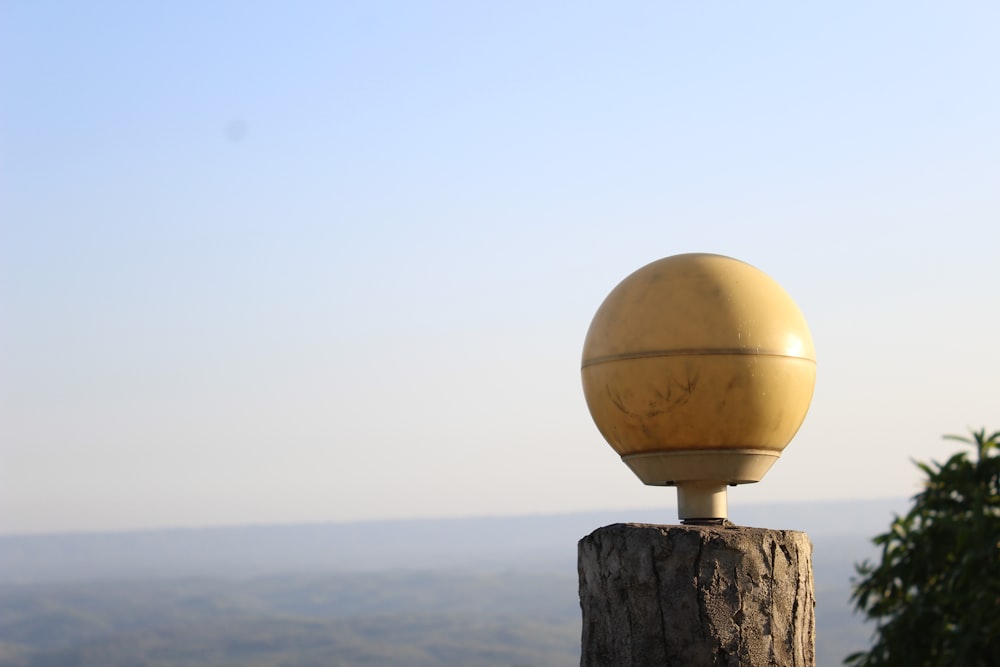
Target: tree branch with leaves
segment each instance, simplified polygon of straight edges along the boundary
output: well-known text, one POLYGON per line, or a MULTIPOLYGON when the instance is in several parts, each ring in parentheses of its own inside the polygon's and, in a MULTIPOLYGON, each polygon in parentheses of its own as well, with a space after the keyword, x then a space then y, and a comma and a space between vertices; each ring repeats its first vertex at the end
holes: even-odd
POLYGON ((944 463, 914 462, 926 477, 923 490, 913 498, 913 504, 907 515, 895 517, 888 531, 875 537, 872 542, 881 549, 881 560, 877 564, 867 560, 857 565, 852 596, 856 609, 877 624, 871 648, 848 656, 844 662, 854 667, 931 666, 993 667, 1000 664, 1000 431, 987 435, 985 429, 971 432, 971 437, 945 436, 974 447, 974 461, 966 450, 957 452, 944 463))

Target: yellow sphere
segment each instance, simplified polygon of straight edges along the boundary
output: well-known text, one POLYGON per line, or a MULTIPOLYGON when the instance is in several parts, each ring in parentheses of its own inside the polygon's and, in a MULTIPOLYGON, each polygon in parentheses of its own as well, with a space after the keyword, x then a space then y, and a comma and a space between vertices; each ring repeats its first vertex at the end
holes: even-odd
POLYGON ((799 429, 810 404, 815 383, 816 363, 812 339, 802 313, 780 285, 760 270, 739 260, 719 255, 697 253, 672 256, 651 263, 625 278, 605 299, 591 323, 583 349, 582 374, 585 397, 595 423, 605 439, 646 484, 671 484, 693 480, 718 480, 732 484, 759 481, 799 429))

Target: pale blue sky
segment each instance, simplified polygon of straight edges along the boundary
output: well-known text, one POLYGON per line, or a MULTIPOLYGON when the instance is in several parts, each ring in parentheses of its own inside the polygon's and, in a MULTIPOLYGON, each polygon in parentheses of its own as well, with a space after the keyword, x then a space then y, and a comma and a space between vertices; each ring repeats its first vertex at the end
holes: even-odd
POLYGON ((983 425, 1000 429, 997 253, 1000 246, 1000 8, 992 2, 763 3, 17 2, 0 3, 0 533, 541 512, 663 505, 665 521, 674 521, 674 491, 643 487, 600 438, 586 411, 579 380, 579 353, 590 319, 608 291, 629 272, 659 257, 696 250, 733 255, 769 272, 795 297, 812 327, 820 366, 813 408, 800 433, 762 483, 730 491, 731 515, 745 502, 911 495, 919 477, 909 458, 945 457, 954 447, 939 436, 983 425))

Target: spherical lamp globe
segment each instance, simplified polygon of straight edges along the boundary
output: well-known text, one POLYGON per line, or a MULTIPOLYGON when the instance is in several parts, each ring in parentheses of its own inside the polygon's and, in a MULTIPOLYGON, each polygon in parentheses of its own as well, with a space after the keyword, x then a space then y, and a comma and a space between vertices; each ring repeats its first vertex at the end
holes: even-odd
POLYGON ((672 256, 650 263, 625 278, 606 298, 594 316, 585 340, 582 359, 582 380, 587 405, 602 436, 646 485, 677 485, 680 517, 685 523, 714 522, 726 519, 726 486, 760 481, 801 426, 813 396, 817 363, 812 338, 802 313, 782 287, 762 271, 742 261, 716 254, 692 253, 672 256))

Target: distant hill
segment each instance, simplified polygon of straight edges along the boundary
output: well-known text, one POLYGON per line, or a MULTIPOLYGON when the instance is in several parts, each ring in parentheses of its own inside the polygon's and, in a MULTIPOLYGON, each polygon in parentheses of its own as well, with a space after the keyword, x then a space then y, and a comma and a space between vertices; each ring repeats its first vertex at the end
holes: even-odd
POLYGON ((569 667, 579 663, 580 613, 575 598, 575 578, 568 574, 466 574, 408 571, 270 576, 244 579, 222 578, 0 586, 0 667, 509 667, 569 667))
MULTIPOLYGON (((33 667, 39 665, 219 665, 325 665, 498 667, 578 664, 580 614, 576 593, 576 541, 596 528, 616 522, 663 523, 674 516, 674 509, 561 514, 556 515, 160 530, 114 533, 0 537, 0 667, 33 667)), ((817 666, 835 667, 847 653, 866 646, 869 631, 851 611, 848 600, 853 563, 874 555, 869 538, 887 527, 894 512, 904 512, 908 502, 898 499, 734 507, 732 520, 742 524, 807 531, 813 542, 817 605, 817 666)))
MULTIPOLYGON (((127 532, 0 536, 0 583, 18 583, 202 576, 251 576, 304 572, 373 571, 391 569, 458 569, 474 571, 516 570, 523 571, 575 571, 577 541, 598 527, 618 522, 675 523, 675 509, 668 507, 656 510, 645 509, 530 516, 372 521, 347 523, 171 529, 127 532)), ((900 499, 736 506, 731 511, 733 521, 742 525, 801 530, 808 533, 815 544, 814 561, 818 564, 865 556, 868 538, 888 527, 893 512, 904 511, 908 502, 900 499)))

